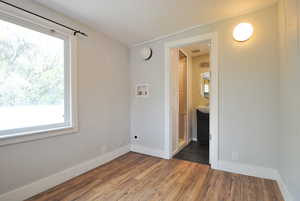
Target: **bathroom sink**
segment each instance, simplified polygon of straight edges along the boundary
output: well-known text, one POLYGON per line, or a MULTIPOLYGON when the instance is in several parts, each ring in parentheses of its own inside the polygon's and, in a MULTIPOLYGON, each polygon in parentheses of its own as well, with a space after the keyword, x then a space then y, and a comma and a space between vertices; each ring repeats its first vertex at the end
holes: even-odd
POLYGON ((198 111, 205 113, 209 113, 209 107, 207 106, 200 106, 196 108, 198 109, 196 110, 200 110, 198 111))

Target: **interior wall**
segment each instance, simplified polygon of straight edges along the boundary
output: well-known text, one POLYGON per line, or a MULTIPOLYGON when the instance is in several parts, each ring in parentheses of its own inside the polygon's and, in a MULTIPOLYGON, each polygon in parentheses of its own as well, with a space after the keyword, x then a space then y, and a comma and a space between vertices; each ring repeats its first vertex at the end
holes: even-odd
POLYGON ((219 47, 218 58, 220 73, 220 93, 219 95, 221 104, 220 113, 220 160, 232 161, 232 152, 238 152, 239 156, 238 162, 242 163, 258 165, 268 167, 277 167, 279 117, 279 79, 278 40, 278 35, 277 6, 274 5, 257 12, 212 24, 199 27, 166 39, 159 40, 135 47, 130 49, 131 86, 132 92, 137 83, 144 82, 149 83, 151 87, 150 97, 146 99, 138 99, 132 95, 131 100, 131 130, 132 142, 140 146, 157 151, 164 151, 164 145, 165 135, 164 130, 165 126, 164 122, 165 92, 165 68, 164 47, 165 41, 175 40, 212 32, 218 32, 219 47), (244 43, 239 43, 233 40, 232 35, 233 28, 239 23, 245 21, 252 23, 255 29, 254 35, 250 40, 244 43), (139 52, 144 47, 151 47, 153 50, 153 58, 146 62, 141 59, 139 52), (133 135, 139 135, 138 141, 133 139, 133 135))
POLYGON ((200 106, 205 106, 209 105, 209 99, 202 97, 200 91, 201 93, 201 81, 200 77, 202 73, 210 71, 209 67, 200 67, 201 62, 210 62, 210 58, 208 54, 206 55, 202 55, 197 57, 193 57, 192 60, 192 109, 192 137, 193 139, 197 139, 197 123, 196 108, 200 106))
POLYGON ((51 175, 114 150, 118 148, 129 144, 129 122, 128 118, 129 112, 129 52, 127 47, 86 26, 80 24, 43 7, 28 1, 16 1, 10 1, 43 15, 78 28, 87 33, 89 37, 78 37, 78 90, 79 132, 75 134, 71 134, 23 143, 5 146, 0 146, 0 194, 8 192, 22 186, 51 175))
POLYGON ((193 79, 192 86, 192 92, 193 98, 192 96, 193 103, 193 107, 195 108, 199 106, 207 106, 209 103, 209 99, 202 97, 200 91, 201 93, 201 80, 200 78, 202 73, 211 71, 210 70, 209 67, 200 67, 201 62, 205 62, 209 63, 210 62, 210 58, 208 54, 207 55, 203 55, 196 57, 195 56, 192 60, 193 65, 192 68, 192 81, 193 79))
POLYGON ((280 143, 279 168, 281 176, 295 200, 300 200, 300 185, 299 181, 300 177, 300 162, 299 158, 300 148, 299 144, 300 140, 300 127, 299 123, 300 105, 299 80, 300 80, 300 4, 299 0, 281 0, 279 3, 279 21, 281 62, 280 73, 280 101, 281 115, 280 124, 281 128, 280 133, 280 143))

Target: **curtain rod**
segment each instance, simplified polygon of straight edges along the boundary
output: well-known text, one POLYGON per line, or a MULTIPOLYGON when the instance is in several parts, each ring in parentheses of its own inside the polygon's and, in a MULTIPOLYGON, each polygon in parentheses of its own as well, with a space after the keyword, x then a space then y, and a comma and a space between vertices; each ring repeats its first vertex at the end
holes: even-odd
POLYGON ((86 37, 88 37, 88 35, 87 34, 68 26, 63 24, 50 19, 42 16, 33 12, 30 11, 22 8, 20 7, 5 1, 1 0, 0 1, 0 2, 7 5, 15 8, 30 14, 43 19, 50 22, 63 27, 70 30, 74 32, 73 35, 76 36, 76 34, 80 34, 86 37))

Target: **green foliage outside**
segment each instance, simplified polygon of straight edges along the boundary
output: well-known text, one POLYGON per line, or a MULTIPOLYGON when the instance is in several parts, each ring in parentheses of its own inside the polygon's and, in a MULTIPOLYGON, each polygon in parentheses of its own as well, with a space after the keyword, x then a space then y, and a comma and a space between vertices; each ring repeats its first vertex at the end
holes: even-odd
MULTIPOLYGON (((63 104, 64 98, 64 72, 63 49, 63 45, 54 45, 49 43, 48 49, 45 45, 46 40, 42 40, 35 38, 28 39, 29 36, 35 37, 30 32, 21 27, 15 27, 5 24, 0 24, 0 29, 7 30, 3 32, 10 35, 4 35, 0 33, 0 107, 13 106, 36 105, 63 104), (39 43, 45 43, 40 46, 39 43), (56 48, 54 52, 52 48, 56 48), (26 31, 29 32, 26 36, 26 31), (20 30, 25 32, 20 32, 20 30)), ((61 42, 57 44, 64 44, 61 42)))

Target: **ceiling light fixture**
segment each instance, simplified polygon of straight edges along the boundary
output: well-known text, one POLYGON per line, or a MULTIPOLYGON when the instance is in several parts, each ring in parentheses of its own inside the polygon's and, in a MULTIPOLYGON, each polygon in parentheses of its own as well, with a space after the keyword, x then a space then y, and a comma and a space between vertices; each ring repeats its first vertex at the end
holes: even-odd
POLYGON ((243 42, 249 40, 250 38, 253 34, 254 30, 252 25, 248 23, 241 23, 239 24, 234 28, 233 33, 233 37, 236 41, 241 42, 243 42))

